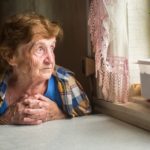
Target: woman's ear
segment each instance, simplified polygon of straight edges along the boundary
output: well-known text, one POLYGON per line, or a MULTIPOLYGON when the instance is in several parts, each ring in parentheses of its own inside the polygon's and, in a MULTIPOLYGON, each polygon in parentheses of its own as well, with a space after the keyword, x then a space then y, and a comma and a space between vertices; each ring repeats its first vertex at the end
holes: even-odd
POLYGON ((16 57, 14 56, 11 58, 7 59, 7 60, 10 66, 11 64, 12 68, 13 66, 17 66, 17 64, 16 57))

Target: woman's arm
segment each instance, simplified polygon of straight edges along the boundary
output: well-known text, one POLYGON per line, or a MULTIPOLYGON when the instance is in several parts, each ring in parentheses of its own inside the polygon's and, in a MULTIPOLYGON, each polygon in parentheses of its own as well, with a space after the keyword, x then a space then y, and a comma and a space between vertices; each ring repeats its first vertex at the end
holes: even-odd
POLYGON ((52 101, 48 98, 40 94, 38 94, 33 97, 29 97, 22 100, 8 107, 8 108, 4 114, 0 116, 0 123, 1 125, 12 124, 22 124, 35 125, 39 124, 43 122, 49 121, 51 120, 62 119, 66 118, 66 114, 61 110, 60 109, 55 102, 52 101))
POLYGON ((34 119, 27 115, 26 111, 28 108, 25 104, 24 100, 27 100, 25 99, 23 100, 18 102, 14 104, 9 106, 4 114, 0 116, 0 123, 1 125, 12 124, 23 124, 34 125, 42 123, 42 122, 43 121, 38 118, 35 119, 34 117, 34 119))
POLYGON ((11 123, 12 113, 11 108, 8 108, 6 112, 2 115, 0 117, 0 125, 4 125, 9 124, 11 123))
POLYGON ((80 83, 73 77, 75 76, 69 75, 68 74, 66 82, 65 80, 58 80, 58 88, 63 102, 64 108, 64 110, 68 116, 73 117, 81 116, 90 114, 91 112, 91 107, 90 102, 80 83))

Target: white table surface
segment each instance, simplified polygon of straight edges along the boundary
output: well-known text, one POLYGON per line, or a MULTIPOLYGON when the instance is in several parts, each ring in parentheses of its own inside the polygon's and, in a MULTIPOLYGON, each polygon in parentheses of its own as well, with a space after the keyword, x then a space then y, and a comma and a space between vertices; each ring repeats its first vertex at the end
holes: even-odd
POLYGON ((94 115, 79 117, 73 119, 59 120, 51 121, 40 125, 32 126, 25 126, 3 125, 0 126, 0 150, 150 150, 150 133, 144 130, 125 123, 108 116, 101 114, 99 115, 94 115))

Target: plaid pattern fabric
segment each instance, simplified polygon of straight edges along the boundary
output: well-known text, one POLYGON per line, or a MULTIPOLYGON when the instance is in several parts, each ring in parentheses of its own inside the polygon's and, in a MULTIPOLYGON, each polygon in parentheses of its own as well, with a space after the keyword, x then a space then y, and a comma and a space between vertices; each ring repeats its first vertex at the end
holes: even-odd
POLYGON ((7 87, 7 77, 4 73, 3 75, 0 75, 0 108, 2 105, 4 100, 7 87))
POLYGON ((55 75, 58 82, 58 89, 60 93, 63 103, 63 108, 66 113, 71 117, 81 116, 82 115, 89 114, 91 111, 90 103, 87 96, 83 90, 83 89, 79 82, 74 78, 74 74, 70 71, 62 67, 60 67, 56 66, 55 73, 57 73, 53 75, 55 75))
MULTIPOLYGON (((74 77, 74 73, 62 67, 58 66, 56 66, 53 74, 56 78, 57 82, 58 90, 60 94, 63 104, 63 109, 66 114, 70 117, 74 117, 84 115, 91 113, 91 108, 90 103, 88 98, 83 90, 82 86, 80 84, 74 77)), ((4 100, 7 87, 7 81, 2 79, 0 83, 0 107, 1 107, 4 100)))

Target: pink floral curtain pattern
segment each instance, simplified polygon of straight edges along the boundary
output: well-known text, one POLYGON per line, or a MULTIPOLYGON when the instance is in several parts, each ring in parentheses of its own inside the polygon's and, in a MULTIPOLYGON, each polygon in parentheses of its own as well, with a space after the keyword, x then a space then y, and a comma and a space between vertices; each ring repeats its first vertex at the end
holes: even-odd
POLYGON ((128 67, 128 60, 126 57, 118 56, 114 55, 111 45, 114 41, 112 33, 112 21, 113 21, 109 14, 108 9, 112 6, 118 1, 116 0, 92 0, 90 5, 89 18, 88 23, 92 46, 92 49, 95 54, 96 77, 98 78, 100 88, 103 95, 103 99, 107 101, 124 103, 128 101, 129 76, 128 67))

